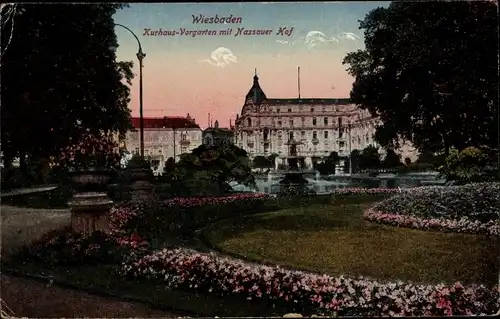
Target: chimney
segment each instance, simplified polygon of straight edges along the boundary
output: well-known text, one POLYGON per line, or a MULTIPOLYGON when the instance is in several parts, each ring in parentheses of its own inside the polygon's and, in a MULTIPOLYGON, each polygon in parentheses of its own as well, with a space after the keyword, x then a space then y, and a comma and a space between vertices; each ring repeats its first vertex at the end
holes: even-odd
POLYGON ((300 66, 298 66, 298 97, 300 100, 300 66))

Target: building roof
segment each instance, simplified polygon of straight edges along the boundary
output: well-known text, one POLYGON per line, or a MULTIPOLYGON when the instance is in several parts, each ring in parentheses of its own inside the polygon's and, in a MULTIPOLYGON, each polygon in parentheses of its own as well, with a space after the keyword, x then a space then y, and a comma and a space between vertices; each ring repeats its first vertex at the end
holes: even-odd
POLYGON ((285 105, 292 104, 304 104, 327 105, 346 105, 351 103, 349 98, 291 98, 293 99, 287 98, 281 99, 267 99, 266 102, 270 104, 277 105, 281 104, 285 105))
POLYGON ((263 102, 273 105, 304 104, 327 105, 346 105, 351 104, 350 98, 267 98, 261 87, 260 88, 259 79, 257 75, 257 71, 256 70, 253 79, 253 84, 246 96, 246 101, 252 100, 255 105, 259 105, 263 102))
POLYGON ((253 78, 253 84, 246 96, 246 100, 252 100, 254 104, 258 105, 263 101, 267 99, 266 95, 265 94, 261 88, 259 84, 259 79, 257 75, 257 71, 255 71, 255 74, 253 78))
POLYGON ((233 136, 234 134, 234 133, 231 129, 225 128, 215 128, 211 127, 206 129, 203 131, 203 134, 211 133, 213 135, 220 136, 224 135, 225 136, 233 136))
MULTIPOLYGON (((162 117, 154 118, 148 117, 150 118, 143 118, 144 122, 144 128, 200 128, 193 119, 188 118, 184 117, 162 117)), ((140 128, 140 118, 136 117, 132 117, 132 126, 137 129, 140 128)))

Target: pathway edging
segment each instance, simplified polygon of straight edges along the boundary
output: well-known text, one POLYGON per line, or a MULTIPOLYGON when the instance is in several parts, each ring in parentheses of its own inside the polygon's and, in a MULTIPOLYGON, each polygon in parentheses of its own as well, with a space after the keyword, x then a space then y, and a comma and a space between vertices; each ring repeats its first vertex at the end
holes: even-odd
POLYGON ((34 280, 46 284, 58 286, 58 287, 83 292, 100 297, 114 299, 120 301, 130 302, 146 304, 150 306, 154 309, 160 310, 168 312, 183 313, 190 316, 200 315, 191 311, 183 309, 180 309, 156 303, 146 298, 134 297, 126 295, 120 296, 104 290, 79 286, 71 283, 46 276, 37 275, 24 272, 2 265, 2 272, 9 276, 34 280))

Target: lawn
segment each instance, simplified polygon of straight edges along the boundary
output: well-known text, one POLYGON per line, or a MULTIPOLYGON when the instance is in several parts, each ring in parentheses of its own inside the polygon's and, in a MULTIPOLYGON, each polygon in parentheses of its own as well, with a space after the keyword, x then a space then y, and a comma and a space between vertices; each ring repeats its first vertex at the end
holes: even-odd
POLYGON ((250 260, 267 262, 295 268, 334 275, 344 274, 382 279, 397 279, 423 283, 451 282, 494 284, 498 281, 500 244, 498 238, 482 236, 424 231, 380 225, 363 220, 362 213, 367 205, 315 205, 250 216, 244 216, 221 221, 204 228, 204 237, 215 247, 224 252, 250 260))

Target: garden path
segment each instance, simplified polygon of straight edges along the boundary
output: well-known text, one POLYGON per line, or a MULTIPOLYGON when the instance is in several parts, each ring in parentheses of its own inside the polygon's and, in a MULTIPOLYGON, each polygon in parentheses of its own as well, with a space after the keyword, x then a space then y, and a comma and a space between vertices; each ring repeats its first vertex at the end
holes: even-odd
MULTIPOLYGON (((47 285, 34 280, 14 277, 1 274, 1 297, 17 317, 64 317, 68 318, 77 317, 109 317, 113 318, 120 317, 178 317, 184 315, 154 310, 146 304, 127 302, 95 296, 76 290, 47 285)), ((4 261, 24 245, 40 238, 46 233, 70 225, 71 219, 69 209, 42 209, 24 208, 5 205, 0 205, 1 217, 1 239, 0 243, 1 249, 0 256, 4 261)), ((52 190, 53 186, 14 190, 8 193, 2 194, 2 197, 52 190)))
POLYGON ((8 192, 0 193, 0 197, 4 197, 18 195, 32 193, 48 191, 52 190, 57 188, 57 186, 51 185, 46 185, 42 186, 25 188, 14 189, 8 192))
POLYGON ((49 285, 33 280, 14 277, 1 274, 1 295, 4 302, 12 311, 16 317, 47 318, 76 318, 80 317, 95 318, 129 318, 133 317, 146 318, 170 318, 184 316, 182 315, 151 309, 148 305, 137 303, 127 302, 95 296, 84 292, 49 285))

